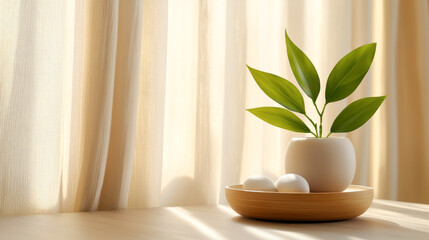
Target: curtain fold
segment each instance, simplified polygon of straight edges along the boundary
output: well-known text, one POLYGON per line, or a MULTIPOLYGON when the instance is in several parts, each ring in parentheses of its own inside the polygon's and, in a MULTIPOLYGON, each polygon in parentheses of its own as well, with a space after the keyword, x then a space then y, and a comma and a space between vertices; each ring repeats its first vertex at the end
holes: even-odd
MULTIPOLYGON (((327 105, 323 132, 327 133, 337 114, 350 102, 366 96, 387 95, 386 101, 369 123, 351 133, 338 135, 349 137, 355 146, 357 157, 357 169, 353 183, 374 186, 376 197, 396 200, 429 203, 429 98, 429 71, 426 66, 429 61, 429 2, 416 0, 374 1, 256 1, 198 0, 192 1, 145 0, 121 1, 116 0, 100 1, 0 1, 0 215, 11 215, 201 204, 225 203, 224 186, 239 183, 251 174, 263 174, 274 179, 284 173, 284 159, 287 143, 293 137, 306 135, 285 131, 266 124, 247 112, 246 108, 276 105, 258 87, 246 69, 246 65, 282 76, 296 84, 287 59, 284 36, 285 27, 295 43, 310 57, 319 73, 322 87, 317 103, 323 105, 326 80, 335 63, 352 49, 370 42, 377 42, 377 50, 373 65, 359 88, 346 100, 327 105)), ((317 116, 310 101, 305 105, 310 116, 317 116)))
POLYGON ((102 6, 95 1, 86 1, 84 7, 84 19, 83 68, 81 117, 80 120, 82 125, 79 138, 80 150, 80 154, 79 158, 80 162, 75 207, 76 211, 84 210, 88 211, 97 209, 105 175, 111 130, 113 101, 115 81, 116 56, 118 25, 118 1, 107 1, 102 6))
POLYGON ((395 71, 398 81, 396 82, 397 106, 398 126, 396 135, 398 144, 397 156, 398 162, 398 199, 404 201, 420 201, 429 202, 429 191, 428 187, 429 181, 429 134, 429 107, 428 103, 429 77, 428 65, 429 61, 429 48, 427 44, 429 41, 429 1, 413 1, 409 2, 401 1, 398 5, 398 27, 396 32, 397 44, 395 49, 396 55, 394 58, 396 62, 396 67, 395 71))
POLYGON ((167 56, 167 39, 168 1, 163 0, 161 1, 143 1, 143 9, 141 55, 139 95, 138 100, 137 127, 136 138, 136 146, 134 150, 134 161, 132 169, 132 176, 128 202, 128 206, 135 208, 140 207, 154 207, 159 205, 161 186, 163 156, 164 120, 167 56))
POLYGON ((36 2, 2 1, 0 9, 0 144, 0 215, 6 215, 40 213, 50 211, 59 211, 58 198, 61 186, 60 181, 62 164, 60 160, 62 153, 62 107, 65 72, 71 72, 65 63, 69 60, 73 42, 58 36, 67 36, 71 33, 68 10, 68 5, 57 2, 50 4, 36 2), (55 32, 57 37, 44 37, 49 35, 51 31, 55 32))
POLYGON ((113 104, 111 130, 106 169, 98 210, 109 209, 126 208, 128 200, 128 194, 130 186, 136 136, 137 116, 139 90, 140 72, 140 63, 141 59, 140 54, 135 54, 141 52, 142 22, 142 1, 119 1, 118 39, 116 53, 116 60, 115 79, 113 104))

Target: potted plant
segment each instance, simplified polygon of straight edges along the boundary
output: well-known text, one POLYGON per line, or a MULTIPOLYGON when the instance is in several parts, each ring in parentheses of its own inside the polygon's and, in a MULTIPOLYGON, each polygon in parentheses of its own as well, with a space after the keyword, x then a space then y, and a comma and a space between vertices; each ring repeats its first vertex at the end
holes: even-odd
POLYGON ((261 107, 247 110, 265 122, 284 129, 296 132, 310 133, 315 137, 305 138, 294 138, 290 141, 287 149, 285 167, 287 172, 299 174, 307 180, 310 186, 310 191, 314 192, 335 191, 342 191, 348 187, 354 177, 356 161, 353 145, 348 138, 340 137, 329 137, 334 133, 343 133, 352 131, 360 127, 370 119, 383 102, 386 96, 372 97, 363 98, 353 102, 343 109, 333 122, 329 133, 323 135, 322 128, 324 112, 328 104, 344 99, 354 92, 361 82, 368 71, 375 55, 376 43, 367 44, 355 49, 343 57, 332 70, 327 80, 325 92, 325 102, 322 108, 318 108, 316 103, 320 90, 320 81, 317 71, 308 57, 294 44, 285 31, 287 53, 290 65, 297 82, 303 91, 311 100, 318 114, 318 121, 311 119, 307 114, 303 97, 297 87, 289 81, 276 75, 257 70, 248 66, 249 71, 258 85, 266 95, 281 105, 283 107, 261 107), (311 129, 301 119, 292 112, 302 114, 309 122, 311 129))

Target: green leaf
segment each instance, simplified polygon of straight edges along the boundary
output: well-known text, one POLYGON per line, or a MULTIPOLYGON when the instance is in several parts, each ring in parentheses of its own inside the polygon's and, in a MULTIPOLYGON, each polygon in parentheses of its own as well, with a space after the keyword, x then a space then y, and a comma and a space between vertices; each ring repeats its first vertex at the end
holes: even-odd
POLYGON ((291 112, 285 109, 276 107, 259 107, 261 108, 246 109, 250 112, 259 118, 268 123, 275 126, 291 131, 307 133, 311 132, 305 123, 299 118, 291 112))
POLYGON ((354 130, 360 127, 368 121, 372 117, 387 96, 381 96, 379 97, 369 97, 358 100, 348 105, 337 117, 334 121, 331 127, 331 132, 349 132, 354 130))
POLYGON ((334 102, 341 100, 345 98, 355 91, 355 90, 359 85, 368 71, 370 67, 374 57, 376 49, 376 43, 370 43, 372 44, 367 44, 355 49, 341 59, 335 66, 328 77, 325 94, 326 103, 334 102))
POLYGON ((272 99, 289 110, 305 114, 305 106, 303 98, 297 87, 287 80, 273 74, 268 73, 254 69, 248 66, 247 66, 253 77, 258 85, 263 91, 267 95, 272 99))
POLYGON ((287 53, 290 65, 296 79, 298 83, 306 94, 308 96, 315 102, 320 91, 320 82, 318 74, 314 66, 310 60, 291 40, 285 30, 285 37, 286 41, 287 53))

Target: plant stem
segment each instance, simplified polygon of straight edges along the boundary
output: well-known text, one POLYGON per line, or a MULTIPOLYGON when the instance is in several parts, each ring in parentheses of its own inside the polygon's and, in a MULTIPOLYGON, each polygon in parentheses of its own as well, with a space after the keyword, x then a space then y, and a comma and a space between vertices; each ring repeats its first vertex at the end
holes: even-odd
POLYGON ((323 115, 326 108, 327 103, 325 103, 321 113, 319 114, 320 118, 320 122, 319 129, 320 127, 319 132, 319 137, 322 137, 322 129, 323 115))
POLYGON ((311 131, 310 132, 311 134, 317 138, 316 134, 311 131))
POLYGON ((331 132, 325 137, 327 138, 333 133, 331 132))
MULTIPOLYGON (((318 132, 316 129, 316 133, 318 136, 318 138, 322 138, 322 128, 323 130, 322 123, 322 119, 324 108, 321 114, 321 112, 319 110, 315 101, 313 101, 313 105, 314 105, 319 116, 319 128, 318 132)), ((325 107, 326 107, 326 103, 325 102, 324 109, 325 107)))
POLYGON ((318 126, 316 122, 315 125, 316 133, 317 137, 319 137, 318 128, 318 126))
POLYGON ((327 105, 327 103, 325 103, 321 113, 322 117, 323 116, 325 109, 327 105))
POLYGON ((316 134, 313 133, 313 136, 314 134, 317 139, 318 135, 318 131, 317 126, 311 119, 307 114, 304 114, 306 118, 310 121, 314 128, 315 128, 316 134))
POLYGON ((313 101, 313 105, 314 105, 317 111, 317 112, 319 115, 320 117, 321 114, 315 102, 316 101, 313 101))

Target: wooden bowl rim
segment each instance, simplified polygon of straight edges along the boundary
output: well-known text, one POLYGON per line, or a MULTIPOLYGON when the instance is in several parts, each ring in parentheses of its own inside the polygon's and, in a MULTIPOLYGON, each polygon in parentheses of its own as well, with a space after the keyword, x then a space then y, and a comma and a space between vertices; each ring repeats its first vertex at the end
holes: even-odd
POLYGON ((271 194, 292 195, 326 195, 343 194, 354 193, 358 192, 373 191, 373 188, 368 186, 356 185, 351 185, 344 191, 342 192, 312 192, 308 193, 296 192, 282 192, 266 191, 250 190, 246 190, 242 189, 243 184, 237 184, 235 185, 230 185, 225 187, 225 189, 236 191, 251 193, 264 194, 271 194), (353 189, 353 191, 345 191, 348 190, 349 189, 353 189))

